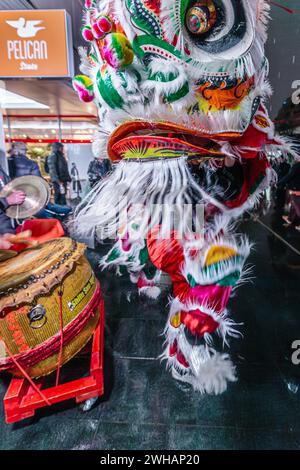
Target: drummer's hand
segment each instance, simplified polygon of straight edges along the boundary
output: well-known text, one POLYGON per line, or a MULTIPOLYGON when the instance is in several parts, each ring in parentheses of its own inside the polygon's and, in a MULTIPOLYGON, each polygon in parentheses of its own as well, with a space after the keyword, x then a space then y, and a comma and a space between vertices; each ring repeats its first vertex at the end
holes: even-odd
POLYGON ((7 202, 10 206, 15 205, 20 205, 24 203, 26 196, 24 192, 20 191, 15 191, 7 197, 7 202))
POLYGON ((8 241, 7 237, 9 237, 9 234, 7 235, 0 236, 0 249, 3 250, 9 250, 11 248, 12 244, 8 241))

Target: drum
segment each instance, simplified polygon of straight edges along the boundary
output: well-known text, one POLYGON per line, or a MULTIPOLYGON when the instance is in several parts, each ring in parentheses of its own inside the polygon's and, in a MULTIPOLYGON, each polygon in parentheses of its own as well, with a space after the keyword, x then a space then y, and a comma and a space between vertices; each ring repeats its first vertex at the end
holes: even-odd
POLYGON ((98 308, 101 298, 100 287, 90 266, 84 255, 85 246, 67 238, 61 238, 44 243, 36 248, 32 248, 25 251, 13 258, 0 263, 0 371, 8 371, 17 376, 21 376, 24 370, 32 379, 47 375, 57 369, 58 365, 63 365, 77 354, 89 341, 97 325, 99 318, 99 312, 98 308))

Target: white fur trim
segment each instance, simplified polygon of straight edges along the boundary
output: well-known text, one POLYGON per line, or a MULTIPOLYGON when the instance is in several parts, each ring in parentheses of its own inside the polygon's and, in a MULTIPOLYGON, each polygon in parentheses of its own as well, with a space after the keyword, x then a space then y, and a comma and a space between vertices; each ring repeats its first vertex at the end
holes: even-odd
POLYGON ((171 370, 173 378, 177 380, 191 385, 195 391, 205 394, 218 395, 224 393, 227 389, 228 383, 237 381, 236 373, 236 369, 229 357, 229 354, 221 354, 210 348, 209 351, 202 349, 205 347, 201 346, 194 349, 192 355, 187 358, 191 367, 187 369, 180 364, 179 364, 175 357, 167 357, 167 368, 171 370))
MULTIPOLYGON (((127 104, 123 110, 114 110, 108 109, 100 124, 100 130, 103 130, 103 138, 107 141, 111 132, 113 132, 118 125, 131 120, 141 119, 152 123, 163 121, 193 129, 208 135, 213 134, 218 134, 224 132, 238 132, 243 133, 248 128, 252 114, 253 101, 258 97, 262 97, 263 99, 269 95, 269 89, 264 82, 261 86, 257 86, 243 99, 238 110, 226 110, 205 113, 200 111, 191 114, 185 109, 179 114, 174 111, 175 102, 171 105, 160 102, 159 106, 154 106, 152 99, 148 105, 137 102, 131 104, 127 104)), ((191 94, 188 95, 189 98, 194 96, 193 81, 190 81, 191 87, 191 94)))
MULTIPOLYGON (((226 310, 220 313, 215 310, 207 298, 207 303, 200 304, 195 301, 190 301, 184 304, 176 297, 171 303, 169 317, 164 331, 164 335, 166 338, 166 343, 171 344, 176 340, 179 342, 186 342, 184 333, 186 328, 183 324, 178 328, 173 327, 170 322, 171 318, 179 311, 187 311, 187 312, 199 309, 199 310, 212 318, 220 325, 216 331, 216 332, 222 339, 224 344, 229 345, 228 337, 237 338, 243 335, 235 328, 242 324, 236 324, 233 320, 228 317, 228 311, 226 310)), ((212 335, 206 335, 203 340, 209 345, 213 345, 213 339, 212 335)))
MULTIPOLYGON (((79 238, 85 238, 84 234, 90 233, 96 226, 96 232, 98 239, 109 238, 115 239, 123 220, 128 227, 136 218, 136 213, 130 214, 128 209, 133 207, 140 208, 140 222, 138 237, 144 239, 152 227, 160 223, 161 211, 176 208, 178 219, 177 230, 181 233, 189 233, 191 226, 185 226, 189 221, 186 216, 186 206, 197 200, 199 204, 204 201, 202 197, 202 192, 191 175, 185 160, 185 158, 173 159, 142 162, 133 162, 123 161, 118 164, 114 172, 107 178, 99 183, 84 202, 76 209, 75 218, 76 233, 79 238), (149 226, 149 212, 151 216, 151 221, 149 226)), ((162 227, 162 233, 169 233, 170 218, 163 216, 162 227)))
POLYGON ((161 292, 161 290, 159 287, 155 286, 146 286, 139 289, 139 293, 142 294, 151 299, 156 299, 160 296, 161 292))
POLYGON ((192 259, 189 257, 188 252, 193 245, 192 244, 188 246, 188 250, 185 250, 185 262, 183 266, 182 273, 186 279, 189 274, 201 285, 208 285, 213 284, 236 271, 242 272, 246 258, 249 256, 251 248, 251 244, 246 237, 234 237, 226 238, 218 236, 206 246, 200 251, 197 257, 192 259), (218 269, 209 268, 209 267, 204 270, 205 266, 204 264, 208 253, 212 245, 229 248, 235 251, 236 255, 229 259, 218 262, 218 269))

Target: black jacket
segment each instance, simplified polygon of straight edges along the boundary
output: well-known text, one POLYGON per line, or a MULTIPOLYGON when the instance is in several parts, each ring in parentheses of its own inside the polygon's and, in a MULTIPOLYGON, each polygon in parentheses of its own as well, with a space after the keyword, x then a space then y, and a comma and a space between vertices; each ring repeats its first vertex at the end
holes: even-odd
POLYGON ((9 172, 11 179, 13 179, 24 176, 30 175, 37 176, 41 176, 40 170, 38 164, 24 155, 18 155, 8 159, 9 172))
MULTIPOLYGON (((8 205, 6 199, 2 198, 0 198, 0 235, 2 235, 6 233, 14 233, 15 231, 12 224, 12 220, 8 217, 6 216, 5 211, 7 209, 8 205)), ((10 179, 7 174, 3 171, 1 167, 0 168, 0 191, 10 180, 10 179)))
POLYGON ((52 182, 57 182, 55 183, 61 182, 66 183, 71 182, 71 178, 69 173, 68 164, 62 152, 54 152, 48 157, 47 162, 48 164, 50 177, 52 182))
POLYGON ((292 190, 296 191, 300 191, 300 162, 296 162, 292 167, 287 175, 279 181, 278 185, 282 187, 285 186, 289 189, 292 190))

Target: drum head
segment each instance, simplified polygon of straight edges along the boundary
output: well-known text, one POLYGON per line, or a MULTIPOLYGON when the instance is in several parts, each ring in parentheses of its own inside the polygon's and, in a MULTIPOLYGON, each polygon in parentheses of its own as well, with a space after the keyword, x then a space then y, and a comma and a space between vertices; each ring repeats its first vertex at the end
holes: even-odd
MULTIPOLYGON (((18 255, 18 253, 14 251, 10 250, 0 250, 0 262, 2 262, 12 258, 18 255)), ((1 279, 0 281, 0 286, 1 284, 1 279)))
POLYGON ((31 175, 18 178, 12 181, 5 186, 0 193, 0 197, 6 197, 15 191, 21 191, 26 194, 26 198, 23 204, 21 205, 10 206, 6 211, 7 216, 14 219, 26 219, 36 214, 46 206, 50 199, 50 188, 47 182, 43 178, 31 175))
POLYGON ((35 278, 37 283, 40 276, 46 277, 49 270, 57 269, 57 265, 60 265, 66 254, 74 252, 73 246, 75 242, 68 238, 60 238, 45 243, 37 247, 26 250, 17 256, 0 264, 0 291, 6 291, 9 289, 13 289, 21 284, 26 285, 28 284, 28 280, 35 278))

